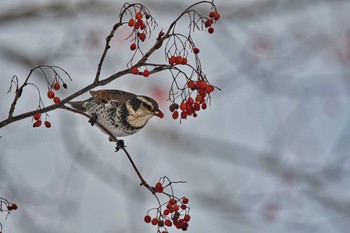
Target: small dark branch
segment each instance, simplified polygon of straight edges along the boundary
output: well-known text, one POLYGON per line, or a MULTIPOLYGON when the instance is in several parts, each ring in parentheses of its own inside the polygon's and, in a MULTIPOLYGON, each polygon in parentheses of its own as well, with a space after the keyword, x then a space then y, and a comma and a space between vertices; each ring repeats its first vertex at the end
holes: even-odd
POLYGON ((166 35, 169 35, 173 30, 174 32, 174 29, 176 25, 176 24, 183 16, 187 14, 191 11, 192 11, 191 9, 198 5, 204 4, 205 3, 211 5, 212 8, 213 6, 216 11, 216 8, 213 2, 214 1, 201 1, 199 2, 198 2, 194 4, 193 4, 183 11, 173 22, 168 29, 168 32, 167 30, 166 35))
POLYGON ((140 185, 142 185, 148 189, 148 190, 154 194, 155 192, 154 188, 148 184, 142 176, 134 162, 132 158, 128 152, 125 148, 122 148, 122 149, 128 158, 131 164, 139 178, 141 183, 140 185))
MULTIPOLYGON (((141 174, 137 167, 128 151, 127 151, 125 147, 122 147, 121 150, 123 150, 128 159, 137 175, 139 177, 141 184, 139 185, 142 185, 147 188, 150 192, 154 194, 155 192, 154 188, 148 184, 141 174)), ((90 119, 91 117, 90 115, 86 113, 70 107, 63 105, 59 107, 62 109, 63 109, 76 113, 80 114, 90 119)), ((113 134, 102 125, 98 122, 95 122, 95 126, 96 125, 108 135, 110 135, 108 136, 114 140, 112 141, 119 141, 113 134)))
POLYGON ((8 118, 12 118, 14 110, 15 110, 15 107, 17 103, 17 101, 20 97, 22 93, 22 88, 19 88, 18 81, 18 80, 17 76, 14 76, 11 81, 11 83, 10 87, 8 91, 8 93, 11 92, 12 86, 13 84, 16 85, 16 93, 14 99, 12 103, 9 111, 8 118))
POLYGON ((112 29, 108 36, 107 35, 105 47, 99 63, 96 75, 94 82, 97 82, 99 80, 103 64, 108 51, 110 47, 110 43, 112 38, 113 38, 115 32, 122 24, 123 23, 119 22, 115 24, 112 29))

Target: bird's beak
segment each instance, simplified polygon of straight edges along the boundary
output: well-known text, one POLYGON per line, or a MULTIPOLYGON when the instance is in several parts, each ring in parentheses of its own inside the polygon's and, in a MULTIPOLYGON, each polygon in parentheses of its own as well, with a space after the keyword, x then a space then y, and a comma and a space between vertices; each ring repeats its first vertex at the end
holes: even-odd
POLYGON ((160 118, 163 118, 164 116, 164 115, 160 110, 156 110, 155 109, 154 114, 160 118))

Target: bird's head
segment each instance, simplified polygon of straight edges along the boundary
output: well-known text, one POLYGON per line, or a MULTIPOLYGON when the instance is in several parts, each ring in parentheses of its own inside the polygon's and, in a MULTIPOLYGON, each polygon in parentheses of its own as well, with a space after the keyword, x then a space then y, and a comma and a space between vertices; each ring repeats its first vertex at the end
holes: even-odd
POLYGON ((158 117, 163 119, 164 115, 159 109, 158 103, 153 99, 149 97, 145 96, 137 96, 137 97, 127 102, 127 108, 129 113, 127 119, 129 123, 129 124, 135 127, 143 127, 148 121, 148 120, 154 116, 158 116, 158 117))
POLYGON ((137 99, 141 101, 140 110, 148 115, 153 116, 158 116, 159 118, 163 118, 164 116, 164 114, 159 110, 159 106, 157 102, 153 99, 149 97, 145 96, 138 96, 137 99))

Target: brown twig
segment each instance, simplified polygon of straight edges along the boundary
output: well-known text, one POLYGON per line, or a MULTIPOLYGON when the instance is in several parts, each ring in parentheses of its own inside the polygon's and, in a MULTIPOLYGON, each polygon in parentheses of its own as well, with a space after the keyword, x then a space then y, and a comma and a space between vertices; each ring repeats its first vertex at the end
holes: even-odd
MULTIPOLYGON (((120 148, 122 149, 127 157, 133 168, 140 180, 140 185, 142 185, 148 189, 148 190, 154 194, 155 192, 154 188, 148 184, 141 174, 131 156, 125 147, 120 148)), ((66 110, 76 113, 80 114, 90 119, 91 117, 90 115, 86 113, 70 107, 64 105, 59 108, 66 110)), ((110 135, 108 136, 114 140, 112 141, 119 141, 111 132, 102 125, 100 123, 96 122, 95 124, 108 135, 110 135)))

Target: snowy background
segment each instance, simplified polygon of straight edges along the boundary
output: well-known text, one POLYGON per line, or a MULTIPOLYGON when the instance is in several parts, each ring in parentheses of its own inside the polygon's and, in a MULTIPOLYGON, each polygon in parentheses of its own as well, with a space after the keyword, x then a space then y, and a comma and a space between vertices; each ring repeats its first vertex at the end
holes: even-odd
MULTIPOLYGON (((204 31, 195 34, 203 66, 209 80, 223 89, 213 93, 212 104, 195 119, 191 118, 181 124, 171 119, 166 100, 171 77, 167 72, 153 75, 146 79, 128 75, 108 85, 108 88, 121 89, 154 97, 159 102, 166 115, 162 120, 153 118, 141 132, 125 139, 128 149, 146 180, 153 185, 163 174, 174 180, 184 180, 189 183, 175 185, 176 195, 190 197, 191 217, 189 232, 208 232, 265 233, 296 232, 319 233, 347 232, 350 227, 350 163, 348 158, 350 149, 350 0, 233 0, 227 1, 215 1, 222 17, 216 26, 214 34, 210 35, 204 31)), ((156 232, 156 228, 142 222, 147 210, 158 205, 152 195, 139 185, 139 181, 123 153, 114 153, 114 147, 100 131, 89 125, 86 118, 61 110, 49 112, 52 129, 42 127, 33 129, 30 118, 0 128, 0 196, 18 204, 19 208, 5 220, 6 214, 0 213, 4 233, 44 233, 142 232, 156 232)), ((96 1, 0 0, 0 120, 6 119, 13 94, 6 95, 13 74, 23 81, 30 69, 39 64, 57 65, 68 71, 74 80, 68 84, 68 89, 60 92, 61 97, 67 96, 93 81, 106 36, 115 22, 123 1, 96 1)), ((150 1, 144 0, 144 4, 150 9, 159 25, 155 33, 164 28, 194 1, 176 0, 150 1)), ((124 40, 127 31, 121 30, 119 36, 113 42, 103 73, 104 77, 124 68, 130 57, 129 42, 124 40)), ((15 114, 37 108, 36 90, 30 86, 17 106, 15 114)), ((45 91, 45 85, 39 75, 32 79, 45 91)))

